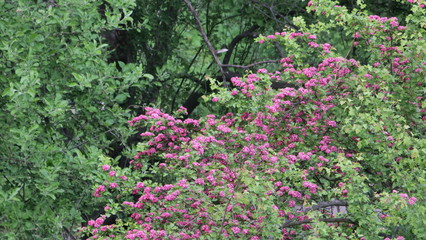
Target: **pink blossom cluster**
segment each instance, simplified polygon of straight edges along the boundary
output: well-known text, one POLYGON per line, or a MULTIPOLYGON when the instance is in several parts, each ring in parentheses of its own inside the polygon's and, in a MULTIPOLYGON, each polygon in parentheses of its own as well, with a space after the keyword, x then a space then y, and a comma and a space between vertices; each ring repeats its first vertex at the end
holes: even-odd
POLYGON ((416 197, 410 197, 406 194, 402 193, 398 195, 403 199, 408 200, 409 205, 412 205, 416 203, 417 199, 416 197))

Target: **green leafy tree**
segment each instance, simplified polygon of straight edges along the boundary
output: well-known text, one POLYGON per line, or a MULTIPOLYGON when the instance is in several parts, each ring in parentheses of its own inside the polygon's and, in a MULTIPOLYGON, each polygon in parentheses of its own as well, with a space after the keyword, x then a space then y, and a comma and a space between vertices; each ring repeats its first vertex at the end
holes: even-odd
POLYGON ((0 113, 0 234, 2 239, 57 239, 79 225, 82 208, 87 214, 94 208, 86 199, 97 157, 102 152, 108 152, 110 144, 123 145, 129 133, 122 123, 130 117, 129 110, 121 106, 129 96, 129 87, 143 88, 148 82, 139 65, 118 63, 121 67, 118 71, 115 63, 108 63, 109 49, 103 36, 111 30, 118 29, 132 21, 130 14, 135 5, 134 1, 106 1, 103 12, 100 1, 73 0, 55 1, 0 1, 0 113))

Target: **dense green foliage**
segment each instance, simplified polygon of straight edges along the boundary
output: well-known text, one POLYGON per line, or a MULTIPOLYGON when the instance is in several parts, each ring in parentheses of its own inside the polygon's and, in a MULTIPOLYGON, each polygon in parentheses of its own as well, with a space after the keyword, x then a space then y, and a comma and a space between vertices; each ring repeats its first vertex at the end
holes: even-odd
POLYGON ((407 239, 425 239, 425 173, 424 169, 425 149, 424 131, 425 9, 421 0, 312 1, 234 0, 216 1, 206 0, 192 1, 206 35, 216 50, 223 48, 229 50, 218 55, 223 67, 217 64, 202 38, 194 17, 182 0, 34 0, 0 1, 0 235, 2 239, 73 239, 81 223, 93 218, 115 228, 109 230, 92 221, 83 233, 94 236, 115 234, 118 240, 135 233, 170 238, 181 231, 189 236, 199 230, 203 239, 237 238, 248 239, 254 237, 278 239, 283 236, 283 228, 294 239, 379 239, 403 236, 407 239), (167 212, 164 207, 177 204, 195 218, 209 213, 213 224, 202 218, 186 226, 176 225, 182 218, 177 214, 165 221, 152 221, 154 234, 134 218, 145 221, 146 214, 167 212), (348 209, 348 214, 334 217, 345 219, 341 224, 323 219, 328 217, 307 208, 337 200, 348 209), (148 186, 160 203, 145 203, 147 208, 135 210, 133 205, 148 186), (298 85, 284 96, 282 90, 272 90, 269 85, 278 80, 298 85), (279 182, 304 196, 280 195, 279 182), (127 128, 126 121, 140 114, 149 121, 133 121, 139 128, 127 128), (253 212, 249 222, 236 216, 245 206, 253 212), (178 189, 181 195, 169 203, 163 199, 178 189), (171 138, 183 133, 185 138, 175 142, 157 135, 164 134, 171 138), (254 148, 254 153, 243 163, 245 147, 254 148), (303 206, 307 218, 294 210, 293 204, 303 206), (210 177, 223 178, 224 184, 214 185, 210 177), (186 179, 190 187, 184 189, 176 182, 186 179), (308 152, 310 161, 298 159, 293 164, 290 155, 305 159, 308 152), (190 116, 181 113, 180 105, 188 107, 190 116), (243 86, 230 77, 242 75, 243 86), (203 144, 201 136, 218 140, 203 144), (133 135, 150 130, 142 139, 133 135), (321 144, 334 150, 322 153, 321 144), (148 104, 163 110, 144 109, 148 104), (291 214, 301 217, 299 222, 291 219, 291 214), (212 79, 226 80, 225 86, 212 79), (319 84, 313 80, 324 80, 328 84, 319 84), (131 147, 136 141, 140 142, 134 151, 131 147), (229 162, 218 161, 226 155, 229 162), (283 145, 294 144, 285 151, 283 145), (178 110, 180 116, 170 114, 178 110), (256 64, 266 60, 269 64, 256 64), (191 117, 198 120, 182 120, 191 117))
POLYGON ((132 86, 143 88, 147 82, 143 76, 141 67, 131 64, 124 66, 119 72, 115 65, 107 62, 108 45, 104 43, 101 33, 132 20, 129 16, 122 17, 122 13, 130 13, 133 4, 122 5, 124 1, 110 1, 111 4, 121 4, 120 9, 105 13, 105 18, 98 13, 100 1, 71 1, 61 1, 60 5, 51 2, 13 1, 0 1, 0 87, 1 91, 0 104, 0 169, 1 173, 0 184, 0 234, 2 239, 51 239, 58 238, 62 232, 79 226, 80 212, 88 205, 86 200, 97 156, 102 152, 108 152, 108 147, 111 143, 124 141, 130 132, 122 125, 130 116, 127 110, 119 106, 129 96, 128 89, 132 86))

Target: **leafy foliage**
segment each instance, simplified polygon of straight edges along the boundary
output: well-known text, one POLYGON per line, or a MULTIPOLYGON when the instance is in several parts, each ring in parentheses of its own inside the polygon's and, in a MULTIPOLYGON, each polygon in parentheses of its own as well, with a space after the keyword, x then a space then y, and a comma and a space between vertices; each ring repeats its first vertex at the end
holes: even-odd
POLYGON ((120 4, 120 10, 106 11, 104 17, 98 12, 100 1, 72 1, 55 2, 51 1, 0 1, 0 33, 2 37, 0 44, 0 110, 1 127, 0 134, 0 213, 0 235, 5 239, 30 239, 59 238, 64 229, 78 226, 81 220, 80 209, 88 207, 87 194, 97 157, 102 152, 108 152, 108 146, 113 142, 120 144, 131 134, 121 123, 131 116, 127 110, 120 107, 129 95, 128 90, 130 86, 143 87, 146 82, 142 77, 142 68, 137 65, 123 66, 122 71, 118 71, 115 65, 107 63, 108 50, 100 33, 116 28, 131 20, 129 13, 134 5, 133 1, 108 1, 111 5, 120 4))
POLYGON ((229 49, 218 55, 228 83, 221 85, 213 78, 223 78, 193 19, 193 15, 180 0, 153 1, 149 0, 34 0, 0 1, 0 161, 0 235, 6 239, 71 239, 83 220, 89 225, 83 234, 121 239, 149 235, 153 238, 254 238, 323 238, 328 239, 425 238, 424 219, 424 94, 424 5, 422 0, 372 1, 284 1, 258 0, 192 1, 202 25, 214 49, 229 49), (290 82, 298 87, 275 91, 270 88, 272 82, 290 82), (138 152, 128 168, 129 145, 139 140, 138 152), (188 117, 181 108, 175 115, 169 114, 185 104, 191 113, 201 100, 201 105, 188 117), (135 114, 140 115, 131 122, 137 128, 130 129, 123 124, 135 114), (144 133, 143 138, 132 136, 135 131, 144 133), (160 107, 162 111, 152 108, 143 109, 148 105, 160 107), (337 205, 345 210, 336 212, 337 205))

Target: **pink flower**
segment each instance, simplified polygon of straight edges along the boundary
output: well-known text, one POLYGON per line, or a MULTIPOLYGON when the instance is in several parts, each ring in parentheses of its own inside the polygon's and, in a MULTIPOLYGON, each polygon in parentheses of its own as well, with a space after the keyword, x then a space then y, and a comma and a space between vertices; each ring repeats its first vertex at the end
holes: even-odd
POLYGON ((310 156, 307 154, 303 152, 299 152, 298 154, 298 158, 301 160, 306 160, 304 161, 309 160, 310 160, 310 156))
POLYGON ((231 128, 228 127, 224 124, 220 125, 217 127, 217 130, 222 132, 225 133, 230 133, 232 131, 231 128))
POLYGON ((177 190, 172 193, 166 196, 165 199, 167 201, 172 201, 176 199, 180 194, 180 192, 181 191, 177 190))
POLYGON ((289 164, 292 164, 296 162, 297 161, 297 157, 293 155, 287 155, 286 157, 288 160, 289 164))
POLYGON ((295 198, 301 198, 302 196, 300 192, 296 191, 289 191, 288 194, 289 195, 295 198))
POLYGON ((390 24, 391 26, 396 27, 399 25, 398 22, 394 21, 391 21, 390 24))
POLYGON ((207 233, 213 232, 209 229, 211 228, 207 225, 203 225, 201 228, 201 230, 207 233))
POLYGON ((113 188, 119 187, 118 186, 118 184, 114 182, 112 183, 110 183, 110 187, 113 188))
POLYGON ((231 229, 235 235, 236 234, 237 234, 241 232, 241 229, 237 227, 232 227, 231 229))
POLYGON ((109 176, 115 176, 116 175, 116 171, 110 171, 109 174, 109 176))
POLYGON ((302 227, 303 230, 307 230, 312 229, 312 226, 311 226, 307 224, 303 224, 302 227))
POLYGON ((316 184, 305 181, 302 185, 305 187, 309 188, 311 193, 316 193, 316 190, 318 187, 316 184))
POLYGON ((308 43, 309 47, 315 48, 319 47, 319 44, 312 42, 310 42, 308 43))
POLYGON ((410 197, 412 198, 409 198, 409 205, 413 205, 417 200, 418 199, 414 197, 410 197))
POLYGON ((360 38, 360 35, 357 31, 353 36, 355 39, 360 38))
POLYGON ((332 127, 336 127, 336 125, 337 125, 335 121, 328 121, 327 125, 328 125, 332 127))
POLYGON ((408 195, 403 193, 402 193, 398 195, 401 196, 399 197, 406 199, 408 199, 408 195))
POLYGON ((219 98, 217 97, 213 97, 212 100, 214 102, 218 102, 219 98))
POLYGON ((320 161, 329 162, 329 159, 326 158, 322 156, 319 156, 318 158, 320 161))
POLYGON ((110 168, 110 166, 108 165, 103 165, 102 168, 104 171, 108 171, 110 168))
POLYGON ((201 185, 205 185, 204 179, 203 178, 199 178, 195 180, 195 183, 201 185))
POLYGON ((106 189, 104 185, 100 185, 95 191, 93 195, 96 197, 100 197, 102 195, 99 193, 104 192, 105 192, 106 189))
POLYGON ((187 188, 188 186, 188 185, 185 179, 181 179, 178 183, 177 185, 183 188, 187 188))

